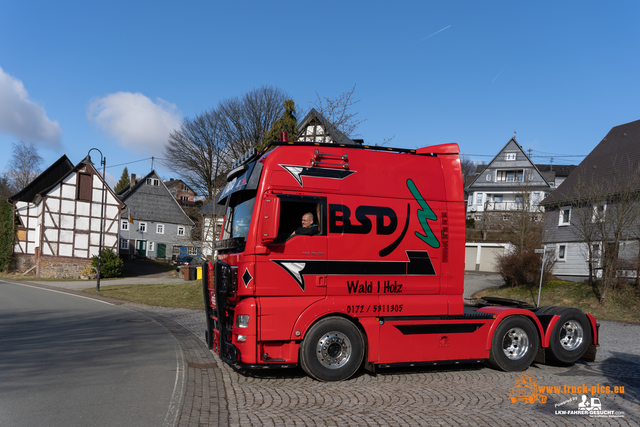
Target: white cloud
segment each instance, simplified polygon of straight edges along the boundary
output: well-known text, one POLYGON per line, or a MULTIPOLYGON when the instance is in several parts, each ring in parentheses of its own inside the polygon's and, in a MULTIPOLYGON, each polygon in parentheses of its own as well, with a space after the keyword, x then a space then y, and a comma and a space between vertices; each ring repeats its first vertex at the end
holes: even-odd
POLYGON ((101 129, 114 138, 120 146, 141 153, 158 154, 158 150, 162 150, 171 132, 179 128, 181 123, 181 115, 176 106, 159 98, 155 102, 140 93, 118 92, 92 100, 87 110, 87 118, 96 123, 101 129))
POLYGON ((22 82, 6 73, 0 68, 0 131, 10 134, 27 143, 45 143, 52 148, 59 148, 62 131, 58 122, 49 119, 44 108, 31 100, 22 82))

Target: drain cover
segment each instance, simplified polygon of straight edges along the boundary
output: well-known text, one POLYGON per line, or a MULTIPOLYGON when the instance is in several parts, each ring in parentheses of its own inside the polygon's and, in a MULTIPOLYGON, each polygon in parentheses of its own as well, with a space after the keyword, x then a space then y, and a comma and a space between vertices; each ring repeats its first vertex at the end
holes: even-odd
POLYGON ((189 362, 188 365, 190 367, 200 369, 210 369, 217 368, 217 364, 215 363, 199 363, 189 362))

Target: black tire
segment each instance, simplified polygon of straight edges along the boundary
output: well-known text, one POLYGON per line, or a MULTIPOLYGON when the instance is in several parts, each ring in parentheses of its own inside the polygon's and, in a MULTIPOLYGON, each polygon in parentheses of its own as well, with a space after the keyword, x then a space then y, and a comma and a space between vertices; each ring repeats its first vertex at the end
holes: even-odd
POLYGON ((523 371, 527 369, 534 360, 538 350, 539 342, 538 334, 535 326, 530 320, 523 316, 511 316, 506 318, 498 325, 493 336, 488 364, 493 367, 505 371, 523 371))
MULTIPOLYGON (((208 284, 208 278, 203 277, 202 282, 203 288, 204 304, 206 320, 205 339, 208 348, 211 349, 213 348, 213 322, 211 318, 213 311, 210 305, 209 297, 208 284)), ((203 275, 208 273, 205 271, 203 271, 203 275)))
POLYGON ((556 306, 543 306, 534 311, 536 315, 540 315, 549 314, 549 312, 557 308, 556 306))
POLYGON ((551 331, 549 347, 546 349, 545 354, 550 361, 568 364, 579 360, 586 352, 591 342, 591 328, 590 323, 586 315, 578 309, 565 307, 556 307, 546 314, 560 315, 560 318, 551 331))
POLYGON ((307 333, 300 347, 300 365, 307 374, 318 381, 340 381, 350 378, 358 370, 362 363, 364 354, 364 339, 358 328, 349 320, 339 317, 328 317, 317 322, 307 333))

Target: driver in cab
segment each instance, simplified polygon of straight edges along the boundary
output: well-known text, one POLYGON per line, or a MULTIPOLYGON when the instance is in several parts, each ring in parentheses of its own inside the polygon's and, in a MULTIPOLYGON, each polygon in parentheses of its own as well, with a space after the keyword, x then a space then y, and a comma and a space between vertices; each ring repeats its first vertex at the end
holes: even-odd
POLYGON ((313 223, 313 214, 308 212, 303 215, 302 220, 302 225, 292 233, 290 237, 297 235, 314 235, 319 234, 319 230, 317 225, 313 223))

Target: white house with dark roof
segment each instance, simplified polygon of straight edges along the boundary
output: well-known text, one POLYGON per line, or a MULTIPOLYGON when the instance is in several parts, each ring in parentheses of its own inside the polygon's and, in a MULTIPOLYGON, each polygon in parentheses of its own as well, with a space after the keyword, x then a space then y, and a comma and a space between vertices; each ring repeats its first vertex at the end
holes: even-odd
POLYGON ((186 214, 176 199, 154 170, 138 181, 133 174, 130 187, 118 195, 127 207, 120 216, 119 227, 119 243, 120 253, 126 257, 139 256, 151 258, 168 259, 181 253, 199 254, 200 248, 200 243, 191 240, 191 231, 195 224, 186 214))
POLYGON ((104 194, 103 247, 117 252, 118 232, 118 220, 123 204, 103 181, 100 175, 90 163, 83 161, 75 166, 64 155, 37 177, 25 188, 8 199, 12 203, 17 224, 14 253, 17 270, 35 270, 37 277, 56 278, 79 278, 84 269, 91 263, 91 257, 99 254, 102 199, 104 194))
POLYGON ((481 220, 486 214, 506 221, 510 220, 510 212, 525 210, 531 212, 534 219, 541 220, 544 211, 539 205, 542 200, 556 188, 548 181, 517 142, 514 135, 487 166, 477 175, 465 189, 468 195, 467 206, 467 218, 481 220))

